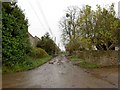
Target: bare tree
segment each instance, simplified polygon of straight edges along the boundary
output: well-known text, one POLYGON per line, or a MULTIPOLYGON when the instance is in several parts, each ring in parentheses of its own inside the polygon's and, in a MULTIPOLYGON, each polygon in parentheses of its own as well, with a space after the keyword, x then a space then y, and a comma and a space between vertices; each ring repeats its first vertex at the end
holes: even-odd
POLYGON ((77 19, 78 21, 79 13, 80 9, 76 6, 71 6, 67 8, 65 16, 63 16, 63 17, 59 23, 59 26, 62 31, 62 38, 64 42, 67 42, 71 40, 76 39, 76 34, 78 26, 77 19))

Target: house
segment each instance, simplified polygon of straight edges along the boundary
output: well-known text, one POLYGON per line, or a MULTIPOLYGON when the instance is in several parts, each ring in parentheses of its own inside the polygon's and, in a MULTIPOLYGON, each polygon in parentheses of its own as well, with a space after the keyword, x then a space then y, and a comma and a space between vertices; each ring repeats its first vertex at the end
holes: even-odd
POLYGON ((28 32, 29 39, 32 47, 36 47, 38 42, 40 39, 40 38, 36 36, 34 37, 28 32))
POLYGON ((36 47, 39 40, 40 42, 40 38, 36 36, 34 37, 35 41, 35 45, 36 47))
POLYGON ((35 42, 35 38, 28 32, 29 39, 32 47, 36 47, 35 42))

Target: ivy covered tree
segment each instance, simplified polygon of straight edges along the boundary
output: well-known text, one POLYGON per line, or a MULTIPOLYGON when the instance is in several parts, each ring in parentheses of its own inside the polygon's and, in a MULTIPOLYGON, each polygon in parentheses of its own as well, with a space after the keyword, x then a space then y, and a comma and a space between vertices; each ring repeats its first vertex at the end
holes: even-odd
POLYGON ((3 61, 3 65, 8 66, 13 66, 18 63, 23 63, 25 59, 25 57, 31 50, 31 49, 27 33, 28 33, 28 23, 27 19, 26 19, 24 14, 20 8, 16 5, 16 3, 15 3, 6 2, 2 3, 2 47, 3 59, 2 57, 3 61))

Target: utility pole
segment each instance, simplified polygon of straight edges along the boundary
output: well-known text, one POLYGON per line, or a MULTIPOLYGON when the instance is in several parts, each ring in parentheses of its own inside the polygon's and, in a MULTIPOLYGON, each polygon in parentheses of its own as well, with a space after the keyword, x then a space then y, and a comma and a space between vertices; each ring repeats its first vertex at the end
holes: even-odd
POLYGON ((54 47, 55 49, 55 56, 56 54, 56 36, 54 42, 55 40, 55 44, 54 47))

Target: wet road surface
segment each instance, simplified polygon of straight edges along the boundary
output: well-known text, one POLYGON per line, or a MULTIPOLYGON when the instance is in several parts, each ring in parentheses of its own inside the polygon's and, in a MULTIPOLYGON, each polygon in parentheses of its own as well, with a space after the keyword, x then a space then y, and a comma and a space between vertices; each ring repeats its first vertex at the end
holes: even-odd
POLYGON ((111 69, 106 69, 104 73, 103 71, 105 70, 96 70, 92 71, 84 69, 74 65, 64 56, 57 56, 49 62, 35 69, 28 71, 15 73, 13 74, 7 74, 3 75, 3 88, 117 88, 118 86, 118 72, 116 68, 111 68, 113 69, 111 72, 111 69))

